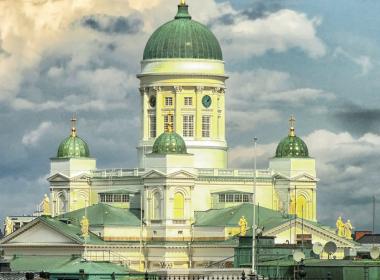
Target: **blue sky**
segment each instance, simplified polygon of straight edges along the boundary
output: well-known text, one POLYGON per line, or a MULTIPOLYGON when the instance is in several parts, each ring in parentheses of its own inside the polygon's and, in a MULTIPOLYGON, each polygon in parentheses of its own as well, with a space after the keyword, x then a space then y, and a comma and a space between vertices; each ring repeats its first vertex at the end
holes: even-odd
MULTIPOLYGON (((380 2, 376 1, 293 1, 273 0, 189 1, 192 17, 209 26, 220 40, 230 78, 227 83, 227 125, 231 167, 250 167, 252 160, 252 137, 259 137, 259 166, 266 169, 278 143, 287 133, 289 115, 294 114, 297 119, 297 133, 308 144, 310 153, 317 161, 319 184, 319 220, 332 225, 339 214, 351 220, 357 229, 371 228, 370 196, 380 194, 377 184, 379 180, 380 133, 379 78, 380 41, 378 34, 380 2)), ((0 136, 1 161, 0 166, 0 216, 30 213, 48 190, 46 179, 49 169, 49 158, 54 156, 60 141, 68 135, 72 111, 78 112, 78 133, 89 143, 92 155, 96 157, 100 168, 135 167, 138 121, 138 81, 135 77, 146 41, 156 28, 173 17, 176 11, 176 0, 142 0, 94 1, 8 1, 0 2, 0 128, 3 132, 0 136)))

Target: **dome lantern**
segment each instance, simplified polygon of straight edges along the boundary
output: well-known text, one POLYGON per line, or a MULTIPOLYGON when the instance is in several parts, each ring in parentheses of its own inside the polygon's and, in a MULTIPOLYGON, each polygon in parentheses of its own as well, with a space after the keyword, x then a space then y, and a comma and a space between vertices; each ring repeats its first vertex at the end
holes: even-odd
POLYGON ((77 135, 77 131, 76 124, 77 120, 75 114, 71 120, 72 124, 71 132, 70 136, 63 140, 60 144, 57 153, 57 158, 86 158, 90 157, 89 147, 88 146, 86 142, 78 136, 77 135))
POLYGON ((307 146, 303 140, 300 137, 296 136, 295 129, 295 119, 292 115, 289 121, 289 132, 288 136, 281 140, 281 141, 277 146, 275 158, 308 158, 309 154, 307 146))

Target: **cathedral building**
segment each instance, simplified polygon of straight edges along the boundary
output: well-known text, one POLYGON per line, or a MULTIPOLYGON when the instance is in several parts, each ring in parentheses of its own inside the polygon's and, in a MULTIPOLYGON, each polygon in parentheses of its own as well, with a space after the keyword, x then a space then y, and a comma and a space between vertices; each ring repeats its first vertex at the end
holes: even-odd
POLYGON ((243 233, 239 222, 243 217, 247 222, 248 228, 252 228, 253 214, 253 201, 256 201, 256 226, 262 236, 275 236, 275 242, 294 244, 305 240, 311 243, 334 241, 338 247, 338 257, 343 256, 344 249, 355 247, 354 242, 336 234, 334 229, 319 224, 317 220, 317 179, 315 161, 310 155, 305 142, 295 134, 295 118, 291 118, 288 134, 279 142, 267 169, 234 169, 227 166, 228 148, 225 131, 225 101, 227 77, 220 45, 213 33, 204 25, 192 19, 187 4, 181 3, 175 18, 158 28, 150 37, 145 47, 140 73, 136 76, 140 81, 140 100, 141 126, 140 137, 137 147, 139 163, 135 169, 98 169, 89 145, 79 135, 74 117, 70 135, 60 144, 56 155, 52 159, 49 179, 50 193, 44 214, 15 231, 11 230, 0 243, 7 257, 18 255, 81 254, 90 259, 124 262, 134 269, 183 268, 207 267, 215 263, 225 266, 231 266, 238 236, 243 233), (83 232, 83 219, 88 220, 88 233, 83 232))

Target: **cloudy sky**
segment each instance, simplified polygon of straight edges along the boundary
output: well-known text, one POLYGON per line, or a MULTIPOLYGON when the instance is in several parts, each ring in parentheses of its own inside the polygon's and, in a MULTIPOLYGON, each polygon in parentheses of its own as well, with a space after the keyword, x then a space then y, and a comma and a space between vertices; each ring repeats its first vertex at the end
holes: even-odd
MULTIPOLYGON (((357 230, 371 227, 371 196, 377 195, 380 202, 380 101, 380 38, 378 34, 380 2, 369 0, 354 1, 340 0, 299 1, 277 0, 188 0, 193 18, 209 26, 220 40, 229 76, 227 98, 227 124, 231 167, 252 167, 252 137, 258 136, 259 168, 266 168, 278 142, 287 134, 289 114, 297 117, 297 134, 305 140, 313 157, 317 160, 319 183, 318 198, 319 220, 332 225, 338 215, 351 219, 357 230)), ((136 77, 145 44, 151 33, 161 24, 174 18, 177 2, 173 0, 34 0, 2 0, 0 4, 0 153, 0 216, 31 213, 48 189, 46 179, 49 169, 49 158, 55 155, 59 142, 69 134, 71 112, 77 112, 79 118, 78 133, 89 143, 92 155, 97 158, 99 168, 131 168, 136 166, 136 150, 138 122, 138 81, 136 77)))

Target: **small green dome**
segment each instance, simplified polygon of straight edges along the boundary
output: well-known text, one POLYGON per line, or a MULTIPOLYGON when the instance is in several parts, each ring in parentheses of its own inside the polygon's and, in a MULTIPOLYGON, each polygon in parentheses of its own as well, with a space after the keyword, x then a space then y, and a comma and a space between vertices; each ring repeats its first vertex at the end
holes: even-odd
POLYGON ((57 154, 58 159, 59 158, 71 158, 86 157, 90 157, 90 154, 89 149, 87 144, 84 140, 77 136, 73 136, 71 135, 64 140, 63 140, 59 146, 57 154))
POLYGON ((309 157, 308 149, 307 146, 304 141, 300 138, 296 136, 290 136, 290 135, 286 137, 278 144, 276 151, 276 158, 305 158, 309 157))
POLYGON ((213 33, 205 26, 198 22, 191 20, 188 10, 188 6, 185 4, 178 5, 178 12, 174 20, 168 22, 160 27, 152 34, 147 43, 144 51, 143 60, 152 59, 179 58, 223 60, 221 48, 217 39, 213 33))
POLYGON ((81 138, 77 136, 76 125, 76 119, 74 116, 72 120, 72 124, 71 135, 62 141, 59 146, 57 154, 57 158, 71 158, 90 157, 90 154, 88 144, 81 138))
POLYGON ((152 153, 155 154, 187 154, 187 150, 185 142, 182 137, 178 134, 174 132, 165 132, 160 135, 155 141, 152 149, 152 153))
POLYGON ((295 135, 295 130, 294 126, 295 120, 293 116, 292 116, 290 120, 290 128, 289 135, 283 139, 281 141, 278 145, 276 150, 276 154, 275 157, 278 158, 308 158, 309 154, 307 146, 303 140, 295 135))

